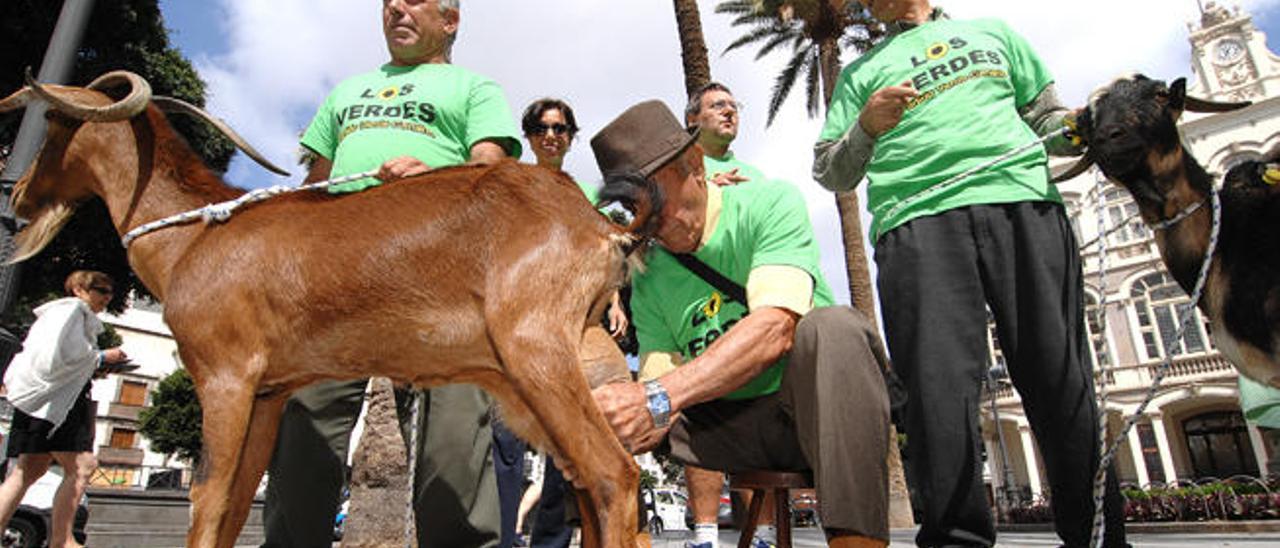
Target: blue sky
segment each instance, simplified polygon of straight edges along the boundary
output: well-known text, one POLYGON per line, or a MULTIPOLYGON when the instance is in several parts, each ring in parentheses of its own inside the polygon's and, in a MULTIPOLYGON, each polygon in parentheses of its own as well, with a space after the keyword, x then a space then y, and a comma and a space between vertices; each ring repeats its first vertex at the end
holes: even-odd
MULTIPOLYGON (((453 62, 493 78, 504 88, 514 117, 533 99, 549 95, 567 99, 574 107, 583 130, 566 160, 566 170, 581 180, 594 183, 600 179, 585 141, 625 107, 644 99, 659 98, 678 111, 684 103, 678 41, 670 2, 655 0, 467 0, 462 3, 462 24, 453 62)), ((374 68, 387 60, 378 20, 380 3, 374 0, 160 0, 172 42, 191 59, 209 86, 208 109, 226 120, 278 165, 290 166, 296 163, 297 138, 330 88, 345 77, 374 68)), ((1053 71, 1065 103, 1081 105, 1090 90, 1118 74, 1134 70, 1165 79, 1191 75, 1187 23, 1197 18, 1196 0, 1076 0, 1068 3, 1019 0, 938 1, 957 18, 1001 17, 1027 38, 1053 71)), ((754 62, 754 51, 719 52, 743 31, 730 27, 728 17, 713 13, 716 0, 699 1, 715 79, 728 83, 745 107, 735 153, 773 178, 789 181, 804 193, 823 255, 822 265, 829 282, 845 300, 843 254, 832 195, 810 180, 811 148, 822 121, 807 119, 795 92, 771 128, 763 123, 773 78, 786 59, 778 54, 754 62)), ((1267 35, 1271 51, 1280 50, 1280 0, 1240 0, 1240 4, 1267 35)), ((229 182, 246 188, 295 182, 302 177, 299 169, 289 181, 276 178, 238 156, 225 176, 229 182)))

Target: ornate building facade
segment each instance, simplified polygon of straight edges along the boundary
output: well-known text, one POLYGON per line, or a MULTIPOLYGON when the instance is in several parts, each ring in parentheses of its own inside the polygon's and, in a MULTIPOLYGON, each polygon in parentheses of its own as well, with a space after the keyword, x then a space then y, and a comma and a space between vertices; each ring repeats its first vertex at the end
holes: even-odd
MULTIPOLYGON (((1150 231, 1137 216, 1137 206, 1125 190, 1111 183, 1097 184, 1100 173, 1093 170, 1060 185, 1081 249, 1085 278, 1087 325, 1092 363, 1103 371, 1098 377, 1098 392, 1104 392, 1111 439, 1119 433, 1126 418, 1134 415, 1164 358, 1172 356, 1172 366, 1157 394, 1121 443, 1115 460, 1121 482, 1141 486, 1265 474, 1268 451, 1256 426, 1245 421, 1239 407, 1236 371, 1214 347, 1207 321, 1195 310, 1194 323, 1183 339, 1170 343, 1180 313, 1192 308, 1189 298, 1165 271, 1150 231)), ((1188 94, 1221 101, 1253 101, 1249 108, 1211 116, 1186 116, 1180 125, 1185 143, 1210 173, 1220 174, 1241 161, 1256 159, 1280 144, 1280 60, 1267 49, 1265 36, 1255 27, 1249 14, 1207 3, 1200 21, 1189 24, 1193 77, 1189 79, 1188 94)), ((989 335, 994 376, 983 407, 983 426, 989 476, 993 492, 1031 498, 1045 495, 1044 468, 1017 394, 1001 374, 1003 361, 993 329, 989 335)), ((1055 172, 1066 169, 1069 159, 1052 165, 1055 172)))

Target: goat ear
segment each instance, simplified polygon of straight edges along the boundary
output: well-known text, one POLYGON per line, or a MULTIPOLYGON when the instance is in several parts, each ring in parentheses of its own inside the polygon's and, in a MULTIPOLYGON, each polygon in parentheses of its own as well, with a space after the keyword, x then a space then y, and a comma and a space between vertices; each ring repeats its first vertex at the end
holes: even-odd
POLYGON ((1177 113, 1176 118, 1180 116, 1185 107, 1186 99, 1186 78, 1178 78, 1171 83, 1167 92, 1167 107, 1177 113))

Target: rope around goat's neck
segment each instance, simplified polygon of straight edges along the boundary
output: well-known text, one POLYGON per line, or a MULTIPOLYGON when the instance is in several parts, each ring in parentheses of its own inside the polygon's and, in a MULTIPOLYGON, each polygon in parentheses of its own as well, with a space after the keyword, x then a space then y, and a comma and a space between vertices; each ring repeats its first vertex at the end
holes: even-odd
POLYGON ((358 173, 293 187, 280 185, 252 190, 233 200, 207 205, 201 208, 174 215, 141 225, 126 233, 122 238, 122 244, 127 249, 134 240, 142 235, 168 227, 200 220, 207 224, 211 222, 226 222, 236 210, 245 205, 265 200, 279 195, 296 192, 322 189, 376 175, 378 170, 371 170, 366 172, 358 173))

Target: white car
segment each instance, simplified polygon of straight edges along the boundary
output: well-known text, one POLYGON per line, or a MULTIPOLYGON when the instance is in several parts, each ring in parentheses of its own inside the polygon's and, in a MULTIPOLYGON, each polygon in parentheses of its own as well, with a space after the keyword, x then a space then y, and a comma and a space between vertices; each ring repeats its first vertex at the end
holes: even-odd
POLYGON ((666 530, 671 529, 685 529, 687 506, 687 498, 684 493, 673 489, 659 488, 645 491, 645 502, 648 513, 648 526, 651 534, 656 537, 666 530))
MULTIPOLYGON (((54 495, 62 481, 63 471, 61 467, 55 465, 28 489, 10 521, 0 537, 0 545, 4 548, 40 548, 48 545, 47 535, 51 525, 51 509, 54 495)), ((77 509, 73 527, 73 534, 78 542, 83 544, 86 538, 85 529, 88 517, 87 497, 82 497, 77 509)))

